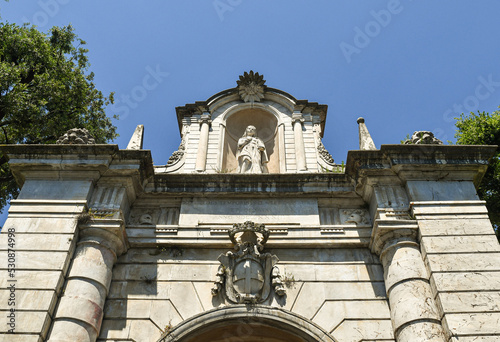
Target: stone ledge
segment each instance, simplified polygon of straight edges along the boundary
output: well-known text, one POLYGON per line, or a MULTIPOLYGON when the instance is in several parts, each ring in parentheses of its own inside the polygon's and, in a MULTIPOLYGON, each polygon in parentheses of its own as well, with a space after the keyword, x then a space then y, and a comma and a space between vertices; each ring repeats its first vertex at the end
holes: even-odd
POLYGON ((43 341, 42 337, 38 334, 5 334, 1 333, 0 336, 0 342, 43 342, 43 341))
POLYGON ((440 293, 437 299, 440 303, 439 307, 443 309, 442 315, 453 313, 472 313, 476 312, 480 313, 491 312, 500 312, 500 292, 496 291, 487 291, 483 292, 466 292, 440 293))
POLYGON ((500 272, 481 272, 439 273, 435 272, 430 279, 431 285, 435 293, 439 292, 470 291, 500 291, 500 272))
POLYGON ((451 332, 452 336, 456 337, 460 337, 463 335, 470 336, 491 335, 495 334, 500 335, 500 312, 496 312, 494 313, 476 313, 454 314, 449 314, 445 315, 442 321, 446 330, 451 332))
POLYGON ((313 173, 296 173, 292 174, 177 174, 155 175, 154 182, 147 186, 146 191, 150 193, 167 193, 183 197, 192 196, 193 193, 198 195, 202 193, 206 196, 217 196, 231 194, 238 196, 247 196, 251 194, 259 196, 283 196, 287 194, 295 196, 324 194, 334 192, 341 196, 354 197, 352 184, 344 174, 329 173, 325 174, 313 173))
POLYGON ((496 334, 498 335, 477 336, 479 335, 467 336, 453 337, 448 341, 451 342, 498 342, 500 339, 500 334, 496 334))
MULTIPOLYGON (((50 327, 51 318, 49 314, 45 311, 21 311, 16 313, 16 334, 40 334, 40 333, 44 336, 46 335, 50 327)), ((0 311, 1 317, 4 317, 0 326, 0 336, 10 336, 8 335, 4 335, 1 333, 5 333, 9 327, 5 323, 7 318, 8 312, 6 311, 0 311)), ((13 341, 8 339, 4 341, 13 341)))
POLYGON ((445 254, 485 252, 500 252, 500 246, 495 234, 489 235, 467 236, 451 236, 429 237, 422 237, 421 244, 422 255, 425 259, 426 254, 445 254))
POLYGON ((367 178, 374 178, 370 181, 384 181, 394 183, 400 182, 404 183, 408 180, 440 180, 461 180, 472 181, 478 186, 487 168, 488 162, 495 152, 498 146, 477 146, 422 145, 382 145, 380 150, 361 150, 348 152, 345 172, 347 177, 356 181, 358 185, 360 193, 366 192, 367 178))
POLYGON ((420 238, 426 237, 451 236, 471 236, 490 235, 494 234, 493 228, 488 218, 471 220, 459 218, 455 219, 448 217, 447 219, 439 220, 418 220, 420 238))
POLYGON ((442 254, 428 254, 426 258, 429 268, 430 273, 439 272, 463 272, 500 271, 500 253, 496 252, 484 253, 442 254))
POLYGON ((97 178, 108 170, 107 176, 118 176, 138 174, 140 178, 140 184, 154 174, 151 154, 150 150, 119 150, 118 145, 100 144, 92 144, 90 145, 0 145, 0 150, 9 157, 9 164, 16 179, 22 185, 28 174, 37 178, 48 177, 55 172, 66 172, 68 178, 77 177, 84 177, 97 178))

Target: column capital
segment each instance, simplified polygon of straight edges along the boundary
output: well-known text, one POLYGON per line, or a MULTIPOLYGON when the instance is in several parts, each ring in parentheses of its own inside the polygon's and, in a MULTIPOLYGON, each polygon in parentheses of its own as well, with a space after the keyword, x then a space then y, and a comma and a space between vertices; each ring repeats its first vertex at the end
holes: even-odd
POLYGON ((199 121, 200 125, 205 124, 211 125, 212 121, 211 118, 211 114, 209 112, 205 112, 201 114, 199 121))
POLYGON ((305 120, 304 116, 301 112, 297 111, 295 111, 292 115, 292 124, 295 124, 296 122, 300 122, 301 124, 306 121, 305 120))
POLYGON ((120 210, 115 210, 117 211, 102 213, 98 212, 90 215, 88 222, 79 224, 80 233, 79 244, 92 243, 101 245, 105 247, 118 257, 127 251, 129 247, 129 243, 127 237, 123 215, 120 210), (108 217, 105 215, 111 215, 108 217))
POLYGON ((369 245, 372 252, 380 256, 382 256, 389 248, 403 244, 409 244, 418 246, 417 240, 418 226, 417 221, 405 218, 404 214, 409 217, 408 211, 389 209, 378 209, 372 232, 369 245))

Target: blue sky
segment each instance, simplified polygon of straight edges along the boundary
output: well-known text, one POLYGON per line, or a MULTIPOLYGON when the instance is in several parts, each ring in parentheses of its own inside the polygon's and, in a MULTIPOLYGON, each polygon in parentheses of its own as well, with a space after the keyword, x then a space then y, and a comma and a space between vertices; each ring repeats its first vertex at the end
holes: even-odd
POLYGON ((454 140, 454 117, 462 112, 477 111, 495 111, 500 103, 500 26, 498 20, 500 1, 431 0, 317 0, 313 1, 257 0, 102 1, 52 0, 27 1, 12 0, 0 3, 1 20, 16 23, 30 22, 46 33, 53 26, 72 24, 78 36, 86 41, 96 86, 105 93, 115 92, 116 105, 108 107, 108 114, 119 114, 122 119, 115 121, 120 137, 114 142, 124 149, 136 125, 145 124, 144 148, 152 150, 154 164, 165 164, 181 142, 174 107, 207 99, 215 93, 235 86, 239 75, 251 69, 264 75, 268 86, 286 91, 295 97, 328 105, 324 144, 338 163, 346 159, 347 151, 358 149, 357 117, 363 116, 376 145, 396 143, 415 130, 431 130, 442 140, 454 140))

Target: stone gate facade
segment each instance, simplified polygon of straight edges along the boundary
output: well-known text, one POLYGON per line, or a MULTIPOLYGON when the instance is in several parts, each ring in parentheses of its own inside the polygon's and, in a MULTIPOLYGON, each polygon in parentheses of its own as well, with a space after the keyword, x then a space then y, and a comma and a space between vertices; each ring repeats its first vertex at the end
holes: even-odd
POLYGON ((12 201, 9 216, 0 235, 1 309, 0 341, 18 342, 33 341, 165 341, 199 342, 296 341, 404 341, 491 342, 500 340, 500 250, 483 201, 478 200, 475 190, 496 147, 488 146, 444 146, 431 139, 429 144, 383 145, 377 150, 361 117, 358 122, 361 149, 348 152, 346 165, 337 165, 321 142, 328 106, 295 98, 289 94, 266 86, 262 75, 252 72, 241 75, 236 87, 218 93, 207 100, 176 108, 182 142, 165 165, 153 165, 150 151, 142 149, 143 126, 138 126, 127 149, 121 150, 115 145, 96 145, 72 131, 56 145, 17 145, 1 147, 10 159, 10 166, 22 189, 18 198, 12 201))

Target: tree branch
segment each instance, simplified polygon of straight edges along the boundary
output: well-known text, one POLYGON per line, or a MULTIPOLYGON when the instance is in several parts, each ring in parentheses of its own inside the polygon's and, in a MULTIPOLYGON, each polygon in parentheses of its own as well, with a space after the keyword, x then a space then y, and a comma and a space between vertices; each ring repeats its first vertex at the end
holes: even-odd
POLYGON ((0 177, 0 183, 6 182, 14 180, 14 176, 11 174, 8 176, 4 177, 0 177))
POLYGON ((6 156, 4 155, 3 154, 0 158, 0 165, 2 165, 8 162, 8 160, 6 156))

